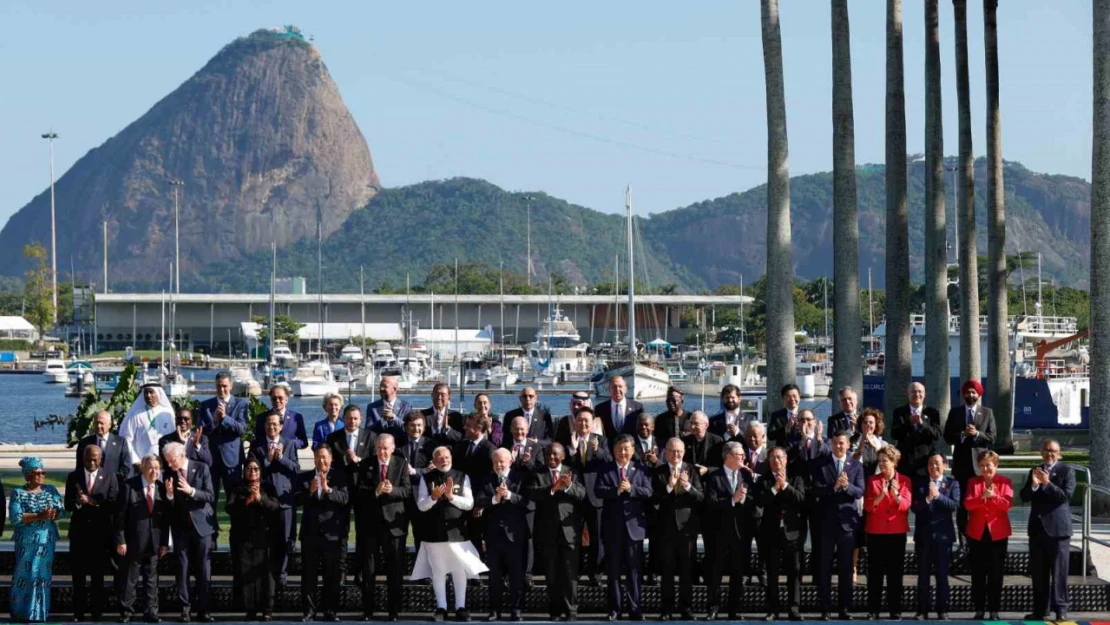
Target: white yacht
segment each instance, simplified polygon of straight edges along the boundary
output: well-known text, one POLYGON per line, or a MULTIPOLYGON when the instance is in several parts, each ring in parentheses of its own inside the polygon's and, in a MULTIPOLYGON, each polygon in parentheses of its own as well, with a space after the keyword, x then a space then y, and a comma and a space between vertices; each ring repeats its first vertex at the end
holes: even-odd
POLYGON ((487 370, 487 379, 492 387, 503 388, 517 383, 520 377, 509 367, 498 364, 487 370))
POLYGON ((536 333, 535 340, 527 345, 526 351, 533 376, 537 378, 560 378, 565 381, 583 381, 588 380, 592 372, 587 343, 583 342, 572 321, 565 316, 556 305, 541 328, 536 333))
POLYGON ((397 366, 397 360, 391 346, 388 342, 381 341, 374 344, 372 356, 373 367, 378 370, 393 368, 397 366))
POLYGON ((59 359, 49 359, 46 362, 43 374, 45 382, 53 384, 65 384, 68 380, 68 373, 64 361, 59 359))
POLYGON ((341 349, 339 360, 344 363, 350 362, 355 363, 359 363, 364 360, 364 356, 360 347, 352 344, 348 344, 341 349))
POLYGON ((298 367, 290 383, 292 391, 295 396, 321 397, 331 393, 338 393, 340 387, 334 376, 325 353, 321 352, 309 352, 307 361, 298 367))
POLYGON ((272 360, 278 365, 284 367, 293 365, 297 362, 297 358, 290 349, 287 341, 280 339, 275 339, 273 351, 271 355, 272 360))

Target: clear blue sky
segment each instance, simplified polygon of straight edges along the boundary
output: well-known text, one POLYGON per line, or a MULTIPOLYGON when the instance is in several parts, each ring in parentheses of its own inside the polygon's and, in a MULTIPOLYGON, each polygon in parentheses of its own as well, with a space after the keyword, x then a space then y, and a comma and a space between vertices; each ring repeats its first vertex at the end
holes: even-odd
MULTIPOLYGON (((47 146, 39 135, 51 128, 60 134, 55 155, 59 175, 86 152, 108 139, 188 78, 229 41, 259 28, 293 23, 311 35, 367 141, 385 187, 456 176, 482 177, 509 190, 537 190, 603 211, 621 210, 624 184, 632 183, 637 213, 659 212, 749 188, 765 181, 765 110, 759 4, 754 0, 696 2, 457 2, 423 3, 210 1, 160 3, 105 0, 97 2, 11 0, 0 4, 0 86, 0 224, 49 184, 47 146)), ((1091 3, 1079 0, 1002 2, 999 15, 1004 156, 1036 170, 1090 178, 1091 3)), ((831 169, 829 3, 816 0, 783 0, 782 20, 792 175, 831 169)), ((885 4, 879 0, 851 0, 851 19, 857 162, 884 161, 885 4)), ((923 152, 923 11, 918 0, 905 0, 908 152, 923 152)), ((984 155, 984 78, 981 1, 970 0, 969 21, 975 155, 984 155)), ((957 137, 952 6, 941 0, 945 153, 956 153, 957 137)))

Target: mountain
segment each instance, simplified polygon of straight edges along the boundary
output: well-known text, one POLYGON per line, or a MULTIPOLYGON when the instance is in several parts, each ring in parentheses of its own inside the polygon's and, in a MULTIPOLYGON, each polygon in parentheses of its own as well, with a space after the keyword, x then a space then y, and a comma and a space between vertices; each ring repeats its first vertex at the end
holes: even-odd
MULTIPOLYGON (((180 222, 183 281, 206 263, 242 259, 259 249, 268 249, 273 238, 283 247, 306 237, 315 239, 319 211, 325 235, 336 231, 355 209, 365 205, 381 186, 367 145, 316 49, 293 28, 261 30, 228 44, 198 72, 111 139, 86 154, 56 182, 58 267, 70 267, 70 258, 91 279, 102 261, 102 223, 107 220, 112 277, 165 284, 174 250, 174 192, 169 180, 181 179, 180 222)), ((22 272, 21 246, 33 239, 50 245, 50 195, 48 189, 14 214, 0 233, 0 266, 13 275, 22 272)))

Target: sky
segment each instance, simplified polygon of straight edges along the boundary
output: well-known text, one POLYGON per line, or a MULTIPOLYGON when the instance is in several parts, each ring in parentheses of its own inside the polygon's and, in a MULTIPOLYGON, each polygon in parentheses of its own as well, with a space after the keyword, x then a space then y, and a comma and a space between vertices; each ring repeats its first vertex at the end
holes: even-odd
MULTIPOLYGON (((567 2, 340 2, 192 0, 180 3, 9 0, 1 3, 0 86, 0 224, 49 184, 49 151, 41 133, 56 131, 55 162, 58 177, 86 152, 109 139, 196 72, 224 45, 259 28, 293 23, 312 37, 369 146, 383 186, 390 187, 458 176, 482 177, 508 190, 539 191, 605 212, 623 211, 624 186, 633 185, 635 213, 647 215, 752 188, 766 181, 765 104, 759 3, 753 0, 567 2)), ((1004 159, 1019 161, 1035 171, 1091 177, 1091 7, 1087 0, 1007 0, 998 11, 1004 159)), ((829 1, 782 0, 781 16, 791 175, 831 170, 831 46, 829 1)), ((885 3, 880 0, 850 0, 856 161, 880 164, 884 159, 885 3)), ((924 34, 922 2, 906 0, 904 19, 908 153, 924 152, 924 34)), ((968 19, 974 154, 985 155, 985 91, 981 2, 969 1, 968 19)), ((945 153, 958 151, 952 4, 940 1, 945 153)))

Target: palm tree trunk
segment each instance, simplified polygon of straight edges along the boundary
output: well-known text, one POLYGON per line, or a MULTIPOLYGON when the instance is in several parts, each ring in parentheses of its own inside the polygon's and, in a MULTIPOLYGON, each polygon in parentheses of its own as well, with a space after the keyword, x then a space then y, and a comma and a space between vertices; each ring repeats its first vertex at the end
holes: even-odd
POLYGON ((1009 342, 1005 242, 1006 238, 1000 114, 997 24, 997 0, 984 0, 984 42, 985 46, 987 122, 986 129, 987 155, 988 299, 988 367, 985 402, 994 410, 997 428, 995 448, 1001 452, 1009 453, 1013 450, 1012 434, 1013 418, 1009 342))
POLYGON ((767 262, 765 302, 768 310, 776 313, 767 316, 766 338, 767 360, 768 410, 775 410, 781 407, 780 388, 795 381, 793 290, 793 273, 790 216, 790 185, 788 165, 788 145, 778 0, 761 0, 761 13, 766 89, 768 157, 767 212, 767 262))
POLYGON ((981 379, 978 276, 976 238, 977 232, 974 203, 974 163, 972 141, 968 56, 967 23, 967 0, 953 0, 955 26, 959 143, 959 165, 955 184, 958 190, 956 217, 959 227, 958 249, 959 253, 960 341, 960 380, 981 379))
MULTIPOLYGON (((1110 351, 1110 0, 1096 0, 1093 9, 1093 64, 1094 70, 1093 93, 1093 141, 1091 207, 1091 298, 1090 302, 1091 358, 1090 382, 1091 386, 1090 419, 1091 448, 1104 453, 1091 453, 1092 480, 1098 485, 1110 484, 1110 456, 1104 451, 1110 448, 1110 360, 1106 356, 1110 351)), ((1095 496, 1096 510, 1105 515, 1110 501, 1104 496, 1095 496)))
POLYGON ((854 119, 852 95, 849 20, 847 0, 831 0, 832 56, 833 180, 833 218, 837 225, 833 234, 833 255, 835 328, 834 333, 835 358, 833 386, 836 390, 848 385, 862 395, 862 371, 859 270, 859 234, 854 149, 854 119))
POLYGON ((926 98, 925 141, 925 290, 926 306, 925 379, 926 393, 930 403, 943 415, 947 413, 950 403, 950 388, 948 360, 948 333, 946 221, 941 94, 941 66, 939 44, 939 27, 938 0, 925 0, 926 51, 925 56, 925 94, 926 98))
MULTIPOLYGON (((910 290, 908 215, 906 188, 906 134, 902 18, 902 0, 887 0, 886 61, 886 256, 886 316, 884 402, 884 414, 891 420, 895 407, 903 405, 905 398, 904 391, 911 381, 910 290)), ((893 430, 888 422, 887 431, 893 430)))

